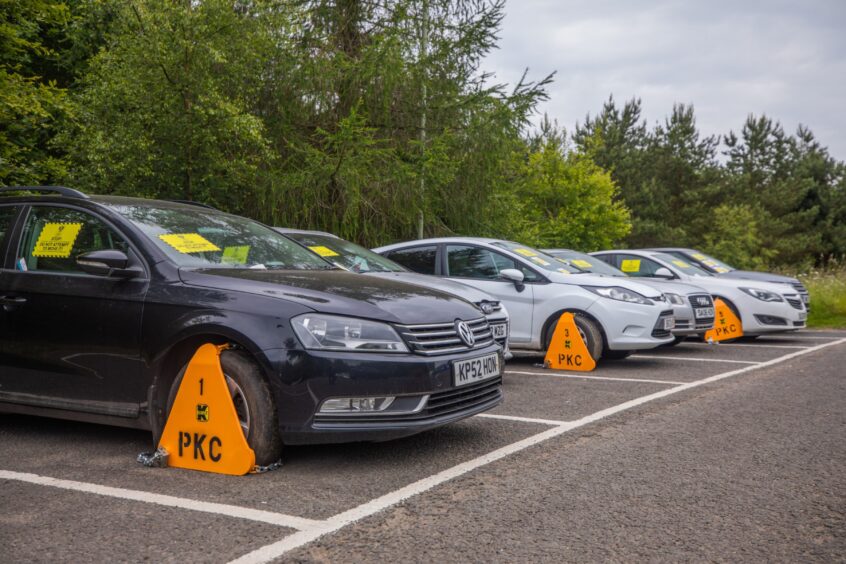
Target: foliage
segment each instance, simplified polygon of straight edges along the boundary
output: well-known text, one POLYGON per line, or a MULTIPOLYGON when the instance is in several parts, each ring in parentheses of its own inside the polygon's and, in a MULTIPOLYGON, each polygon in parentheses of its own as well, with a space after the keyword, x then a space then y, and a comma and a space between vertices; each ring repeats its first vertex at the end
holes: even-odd
POLYGON ((841 261, 831 259, 824 267, 812 270, 805 274, 800 274, 799 277, 808 289, 811 297, 811 308, 807 323, 809 327, 822 327, 842 329, 846 328, 846 265, 841 261))

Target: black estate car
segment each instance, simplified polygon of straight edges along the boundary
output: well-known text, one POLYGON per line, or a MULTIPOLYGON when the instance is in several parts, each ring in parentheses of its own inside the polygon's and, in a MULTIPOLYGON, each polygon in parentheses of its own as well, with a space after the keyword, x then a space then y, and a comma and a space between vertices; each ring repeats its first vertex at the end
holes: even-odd
POLYGON ((501 402, 502 349, 493 339, 484 314, 472 304, 449 294, 390 280, 344 272, 261 223, 198 205, 112 196, 92 196, 65 187, 0 187, 0 411, 40 415, 148 429, 158 439, 186 364, 201 343, 230 344, 220 359, 239 419, 259 465, 275 461, 283 444, 384 440, 405 436, 484 411, 501 402))

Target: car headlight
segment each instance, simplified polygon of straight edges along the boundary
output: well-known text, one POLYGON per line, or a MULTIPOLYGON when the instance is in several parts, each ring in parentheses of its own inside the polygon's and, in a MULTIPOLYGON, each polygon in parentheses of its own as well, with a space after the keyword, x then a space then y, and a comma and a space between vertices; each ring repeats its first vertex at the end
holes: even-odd
POLYGON ((671 303, 675 305, 684 305, 685 301, 683 297, 677 294, 671 293, 666 293, 665 291, 664 295, 669 301, 671 303))
POLYGON ((779 294, 765 290, 754 288, 749 288, 741 287, 740 290, 757 299, 767 302, 783 302, 784 300, 779 294))
POLYGON ((408 348, 392 327, 385 323, 340 316, 310 313, 301 315, 292 319, 292 327, 305 348, 309 349, 391 353, 400 352, 408 352, 408 348))
POLYGON ((654 305, 653 301, 633 291, 620 287, 605 287, 583 286, 581 287, 601 296, 612 299, 632 303, 636 303, 644 305, 654 305))

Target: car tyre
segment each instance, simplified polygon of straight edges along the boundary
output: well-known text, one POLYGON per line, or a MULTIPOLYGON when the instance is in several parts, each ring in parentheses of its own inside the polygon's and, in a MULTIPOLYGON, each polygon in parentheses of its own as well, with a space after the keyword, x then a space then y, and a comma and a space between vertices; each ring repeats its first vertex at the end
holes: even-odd
MULTIPOLYGON (((282 442, 279 434, 276 407, 272 394, 266 381, 262 378, 259 369, 251 359, 243 352, 232 350, 224 350, 220 356, 221 367, 232 396, 234 405, 248 444, 254 450, 257 465, 265 466, 279 461, 282 449, 282 442)), ((171 388, 168 399, 167 410, 169 415, 188 364, 187 362, 179 372, 171 388)))
MULTIPOLYGON (((596 361, 602 358, 604 346, 605 346, 603 335, 597 323, 588 317, 578 313, 574 313, 574 321, 591 357, 596 361)), ((555 329, 561 314, 559 313, 549 325, 545 337, 545 352, 549 349, 555 329)))

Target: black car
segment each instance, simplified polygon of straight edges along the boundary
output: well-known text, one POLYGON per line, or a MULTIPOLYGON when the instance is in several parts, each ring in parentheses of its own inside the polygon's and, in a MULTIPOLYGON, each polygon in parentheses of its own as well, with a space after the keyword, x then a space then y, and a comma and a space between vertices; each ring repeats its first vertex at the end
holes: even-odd
POLYGON ((157 441, 187 362, 202 343, 230 344, 220 359, 242 427, 260 465, 275 461, 283 444, 391 440, 483 412, 501 402, 502 349, 492 338, 485 316, 477 307, 450 294, 393 281, 344 272, 261 223, 196 205, 113 196, 92 196, 64 187, 0 188, 0 411, 40 415, 150 429, 157 441))

